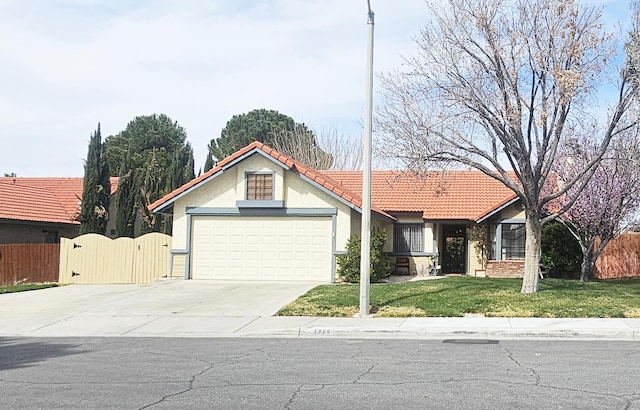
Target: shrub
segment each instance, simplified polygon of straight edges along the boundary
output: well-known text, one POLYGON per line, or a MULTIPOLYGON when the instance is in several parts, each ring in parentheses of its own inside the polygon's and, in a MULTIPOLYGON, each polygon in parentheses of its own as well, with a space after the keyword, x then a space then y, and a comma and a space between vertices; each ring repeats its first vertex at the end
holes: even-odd
POLYGON ((541 261, 543 269, 547 271, 550 277, 575 279, 579 278, 581 268, 582 256, 582 252, 579 243, 562 223, 557 222, 553 222, 543 226, 541 249, 541 261))
MULTIPOLYGON (((359 236, 353 234, 348 240, 346 246, 346 254, 342 254, 337 256, 338 267, 337 272, 339 277, 341 277, 344 281, 352 283, 360 283, 360 277, 361 240, 359 236)), ((371 232, 370 255, 370 282, 377 282, 385 276, 388 264, 387 258, 382 251, 386 242, 386 235, 384 231, 378 228, 373 228, 371 232)))

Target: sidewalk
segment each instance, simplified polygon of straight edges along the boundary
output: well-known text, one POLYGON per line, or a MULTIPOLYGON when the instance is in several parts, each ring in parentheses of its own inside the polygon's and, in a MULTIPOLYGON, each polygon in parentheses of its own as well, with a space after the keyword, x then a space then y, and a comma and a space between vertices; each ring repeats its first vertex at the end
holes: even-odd
POLYGON ((298 338, 435 339, 469 339, 473 338, 508 339, 618 340, 640 340, 640 319, 556 319, 534 318, 343 318, 287 317, 193 316, 179 314, 171 315, 106 315, 78 314, 65 316, 0 317, 0 337, 170 337, 275 337, 298 338))
POLYGON ((175 281, 143 286, 139 285, 75 285, 29 292, 2 295, 0 310, 0 337, 241 337, 435 339, 489 339, 634 340, 640 339, 640 319, 574 319, 466 317, 460 318, 341 318, 319 317, 278 317, 272 316, 279 308, 310 289, 315 284, 276 284, 216 283, 188 281, 175 281))

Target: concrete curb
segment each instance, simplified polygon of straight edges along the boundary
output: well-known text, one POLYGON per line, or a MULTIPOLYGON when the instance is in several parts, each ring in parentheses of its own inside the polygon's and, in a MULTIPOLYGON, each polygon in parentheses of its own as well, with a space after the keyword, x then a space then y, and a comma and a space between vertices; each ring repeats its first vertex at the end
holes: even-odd
POLYGON ((632 329, 625 330, 611 329, 591 330, 559 329, 551 330, 525 329, 513 329, 509 330, 499 329, 483 329, 454 331, 442 329, 413 329, 407 328, 400 331, 395 329, 371 329, 340 327, 331 328, 325 327, 307 327, 299 329, 299 337, 316 338, 325 338, 400 339, 522 339, 589 340, 622 340, 631 341, 640 339, 639 335, 632 329))

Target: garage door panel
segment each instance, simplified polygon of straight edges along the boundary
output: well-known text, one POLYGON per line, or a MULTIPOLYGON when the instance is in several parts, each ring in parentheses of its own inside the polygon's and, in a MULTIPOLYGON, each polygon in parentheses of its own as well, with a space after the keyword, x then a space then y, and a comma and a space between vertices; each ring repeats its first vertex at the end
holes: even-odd
POLYGON ((272 245, 277 245, 278 243, 278 236, 274 235, 265 235, 262 240, 262 244, 267 246, 272 245))
POLYGON ((249 279, 280 280, 308 280, 329 281, 331 277, 331 240, 332 234, 330 217, 198 217, 193 218, 192 233, 192 278, 197 279, 229 279, 238 280, 249 279))
POLYGON ((277 260, 276 259, 277 252, 268 250, 262 252, 262 257, 264 261, 269 261, 267 262, 273 261, 277 260))
POLYGON ((229 259, 232 261, 241 261, 245 259, 244 257, 245 253, 239 250, 234 250, 229 252, 229 259))
MULTIPOLYGON (((215 229, 226 229, 228 226, 228 221, 224 220, 214 220, 209 224, 214 226, 212 227, 215 229)), ((204 221, 203 224, 205 223, 204 221)))
MULTIPOLYGON (((216 245, 224 245, 228 243, 229 241, 229 237, 225 236, 213 236, 211 242, 216 245)), ((206 235, 198 235, 198 238, 204 237, 206 235)))
POLYGON ((278 259, 281 261, 285 261, 289 262, 293 261, 294 258, 292 253, 289 251, 285 252, 278 252, 278 259))

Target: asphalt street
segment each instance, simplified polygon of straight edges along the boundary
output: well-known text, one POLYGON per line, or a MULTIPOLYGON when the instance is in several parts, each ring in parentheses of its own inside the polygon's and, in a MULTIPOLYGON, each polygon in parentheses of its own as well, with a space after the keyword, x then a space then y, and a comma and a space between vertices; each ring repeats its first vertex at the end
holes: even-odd
POLYGON ((4 338, 0 339, 0 407, 4 409, 363 409, 465 409, 640 409, 640 347, 637 342, 468 339, 429 340, 201 338, 4 338))

